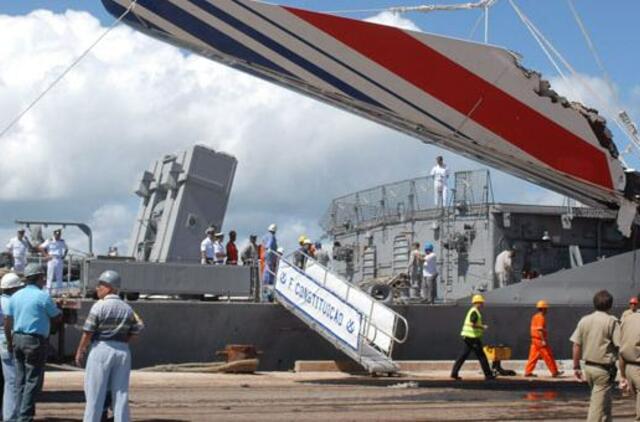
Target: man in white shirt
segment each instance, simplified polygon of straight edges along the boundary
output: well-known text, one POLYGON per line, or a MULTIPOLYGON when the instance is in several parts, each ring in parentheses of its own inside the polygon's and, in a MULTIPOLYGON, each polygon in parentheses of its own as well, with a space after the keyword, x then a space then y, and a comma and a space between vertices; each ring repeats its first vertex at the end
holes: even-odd
POLYGON ((61 237, 61 233, 62 229, 57 229, 53 231, 53 238, 47 240, 38 247, 39 251, 44 254, 45 259, 48 261, 47 266, 47 280, 46 287, 50 294, 54 293, 54 289, 59 292, 63 287, 63 277, 64 259, 68 251, 65 241, 61 237), (55 289, 53 284, 55 280, 55 289))
POLYGON ((430 174, 434 180, 434 200, 435 206, 439 208, 447 206, 447 201, 448 187, 447 187, 449 175, 449 171, 444 163, 442 155, 441 156, 436 157, 436 165, 431 170, 430 174))
POLYGON ((422 298, 430 303, 434 302, 437 296, 437 280, 438 276, 437 261, 437 257, 434 251, 434 246, 430 243, 426 243, 424 248, 425 250, 423 269, 423 275, 422 298))
POLYGON ((213 248, 214 264, 217 265, 223 265, 225 261, 226 257, 226 250, 223 243, 224 235, 223 233, 215 233, 215 240, 213 244, 213 248))
POLYGON ((494 268, 496 276, 498 283, 498 288, 505 287, 513 283, 513 258, 515 255, 515 251, 513 247, 510 247, 503 251, 496 257, 495 268, 494 268))
POLYGON ((12 256, 13 262, 13 270, 19 274, 23 273, 26 265, 27 254, 32 247, 28 239, 25 235, 25 229, 20 227, 17 231, 17 236, 10 239, 10 240, 6 246, 7 252, 12 256))
POLYGON ((200 247, 201 260, 201 264, 205 265, 214 263, 214 253, 213 249, 215 229, 210 227, 205 232, 207 236, 202 240, 200 247))

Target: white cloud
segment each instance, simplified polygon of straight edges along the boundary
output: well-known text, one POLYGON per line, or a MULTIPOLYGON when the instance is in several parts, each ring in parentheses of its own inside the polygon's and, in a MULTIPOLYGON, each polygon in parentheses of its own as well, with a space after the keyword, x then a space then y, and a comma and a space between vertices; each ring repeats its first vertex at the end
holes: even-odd
POLYGON ((566 80, 559 76, 549 79, 553 89, 561 95, 566 97, 570 100, 579 102, 585 105, 596 109, 609 118, 618 110, 619 106, 617 104, 618 88, 614 86, 610 86, 603 78, 578 73, 578 74, 566 76, 566 80))
POLYGON ((419 27, 412 21, 399 15, 399 14, 388 11, 384 11, 369 18, 365 19, 366 21, 399 28, 407 30, 417 31, 421 31, 419 27))
POLYGON ((135 214, 133 210, 121 204, 106 204, 95 210, 89 222, 93 232, 94 244, 99 246, 97 253, 103 253, 108 246, 116 246, 122 254, 127 250, 130 231, 131 227, 135 218, 135 214))
MULTIPOLYGON (((140 173, 161 156, 201 143, 237 156, 239 164, 224 229, 237 228, 241 244, 250 232, 261 235, 271 221, 280 224, 280 242, 290 250, 301 232, 316 239, 322 233, 317 224, 332 198, 359 189, 424 174, 441 151, 383 127, 190 54, 121 26, 116 29, 0 142, 3 154, 0 170, 0 234, 11 233, 13 218, 72 220, 88 222, 94 227, 96 251, 103 254, 112 243, 122 247, 133 224, 137 201, 131 193, 140 173)), ((41 11, 18 17, 0 16, 0 128, 21 110, 77 56, 104 29, 90 14, 75 12, 57 14, 41 11)), ((515 200, 532 186, 496 172, 493 180, 498 199, 515 200)), ((453 169, 480 168, 474 162, 445 153, 446 160, 453 169)), ((410 20, 380 16, 374 18, 410 28, 410 20)), ((68 231, 67 240, 86 250, 84 239, 68 231)))

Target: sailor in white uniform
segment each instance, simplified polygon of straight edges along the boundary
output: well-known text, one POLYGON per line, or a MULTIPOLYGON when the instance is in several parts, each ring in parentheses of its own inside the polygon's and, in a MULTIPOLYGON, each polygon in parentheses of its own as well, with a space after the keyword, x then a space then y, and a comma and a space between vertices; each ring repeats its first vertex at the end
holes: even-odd
POLYGON ((10 239, 6 246, 7 252, 13 257, 13 270, 19 274, 23 273, 26 265, 27 254, 31 248, 31 244, 25 235, 25 229, 20 227, 17 231, 17 236, 10 239))
POLYGON ((68 251, 65 241, 61 237, 61 229, 57 229, 53 231, 53 238, 47 240, 40 245, 39 249, 48 261, 47 266, 47 282, 46 287, 50 294, 54 292, 54 280, 55 282, 55 290, 60 292, 62 288, 64 260, 68 251))
POLYGON ((201 260, 201 264, 205 265, 214 263, 214 247, 213 249, 214 240, 215 228, 209 227, 205 232, 207 236, 201 243, 200 248, 201 260))
POLYGON ((430 174, 434 179, 434 200, 435 206, 439 208, 447 206, 447 202, 449 170, 444 163, 442 155, 441 156, 436 157, 436 165, 431 170, 430 174))
POLYGON ((215 233, 215 240, 213 244, 213 248, 214 264, 217 265, 223 265, 225 261, 226 257, 226 251, 223 243, 224 233, 215 233))

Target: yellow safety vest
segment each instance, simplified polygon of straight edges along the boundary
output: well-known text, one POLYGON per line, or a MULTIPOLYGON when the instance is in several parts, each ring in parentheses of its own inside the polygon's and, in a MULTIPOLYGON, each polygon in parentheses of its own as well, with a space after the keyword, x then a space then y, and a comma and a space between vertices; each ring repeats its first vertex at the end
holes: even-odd
POLYGON ((482 338, 484 329, 482 325, 482 318, 481 314, 477 308, 471 307, 467 313, 461 332, 461 336, 471 338, 482 338), (471 321, 471 315, 475 312, 477 315, 477 320, 474 328, 474 325, 471 321))

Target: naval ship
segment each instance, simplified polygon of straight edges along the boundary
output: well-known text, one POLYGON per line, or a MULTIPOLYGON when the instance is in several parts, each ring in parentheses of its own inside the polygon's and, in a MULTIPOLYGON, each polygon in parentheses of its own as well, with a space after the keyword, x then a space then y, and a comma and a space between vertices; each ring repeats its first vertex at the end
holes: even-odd
MULTIPOLYGON (((290 370, 297 360, 354 360, 372 372, 397 373, 396 360, 453 359, 458 349, 460 325, 472 293, 483 293, 487 300, 488 342, 512 345, 515 357, 524 358, 528 351, 528 322, 539 297, 550 301, 551 342, 558 357, 569 358, 570 350, 567 338, 581 314, 589 311, 593 292, 605 287, 612 291, 620 308, 635 291, 637 234, 628 239, 618 231, 615 211, 581 206, 550 206, 495 203, 488 169, 454 172, 451 199, 444 207, 434 202, 432 177, 421 177, 373 187, 333 199, 319 222, 333 246, 331 263, 325 268, 309 257, 304 268, 295 268, 291 254, 279 256, 278 282, 284 274, 297 285, 292 292, 276 288, 275 303, 262 300, 261 268, 257 265, 200 265, 199 246, 207 227, 222 228, 237 166, 235 157, 198 144, 188 150, 162 156, 143 172, 136 192, 141 204, 132 228, 128 250, 119 255, 69 254, 65 268, 66 284, 82 291, 81 307, 64 329, 52 337, 60 358, 72 355, 100 273, 110 268, 123 276, 122 294, 145 320, 146 332, 133 345, 134 367, 216 360, 215 352, 230 344, 249 344, 261 349, 260 370, 290 370), (424 303, 407 299, 407 268, 410 244, 417 239, 435 244, 440 272, 435 303, 424 303), (494 276, 495 255, 512 244, 516 249, 514 285, 498 289, 494 276), (355 323, 352 333, 333 330, 306 308, 336 307, 332 317, 355 323)), ((73 222, 18 221, 27 227, 35 244, 49 227, 80 227, 91 243, 91 227, 73 222)))
MULTIPOLYGON (((144 174, 137 192, 142 201, 126 257, 89 257, 78 262, 81 289, 89 295, 101 270, 114 269, 124 274, 123 294, 132 299, 154 295, 177 296, 178 300, 138 300, 131 303, 144 318, 148 329, 134 346, 134 367, 163 363, 212 360, 215 351, 231 343, 252 344, 262 350, 261 370, 288 370, 297 359, 353 359, 370 372, 397 372, 396 360, 452 359, 458 350, 460 326, 471 293, 484 292, 488 303, 484 315, 490 327, 485 341, 511 345, 515 358, 526 358, 529 344, 528 322, 537 299, 549 300, 550 342, 558 358, 570 357, 569 335, 581 315, 590 311, 592 294, 603 287, 613 292, 618 309, 638 290, 636 213, 640 197, 639 174, 625 165, 604 119, 597 111, 559 96, 538 72, 522 67, 518 55, 504 48, 380 25, 328 14, 248 0, 101 0, 107 10, 123 22, 151 36, 294 91, 316 99, 527 180, 581 202, 584 206, 551 207, 494 203, 488 170, 455 172, 452 201, 439 208, 428 202, 434 181, 424 177, 371 188, 333 200, 321 224, 335 245, 333 265, 327 269, 310 258, 302 269, 291 264, 291 256, 279 256, 273 289, 276 303, 260 302, 260 270, 247 266, 199 266, 194 248, 210 224, 221 228, 236 165, 235 158, 200 146, 159 160, 144 174), (435 304, 410 303, 402 295, 410 242, 429 240, 436 244, 441 275, 435 304), (497 290, 493 272, 495 256, 508 245, 516 245, 516 283, 497 290), (215 302, 183 299, 204 297, 223 298, 215 302)), ((79 336, 78 327, 69 327, 58 344, 73 345, 79 336)), ((85 300, 78 316, 82 319, 92 302, 85 300)))

